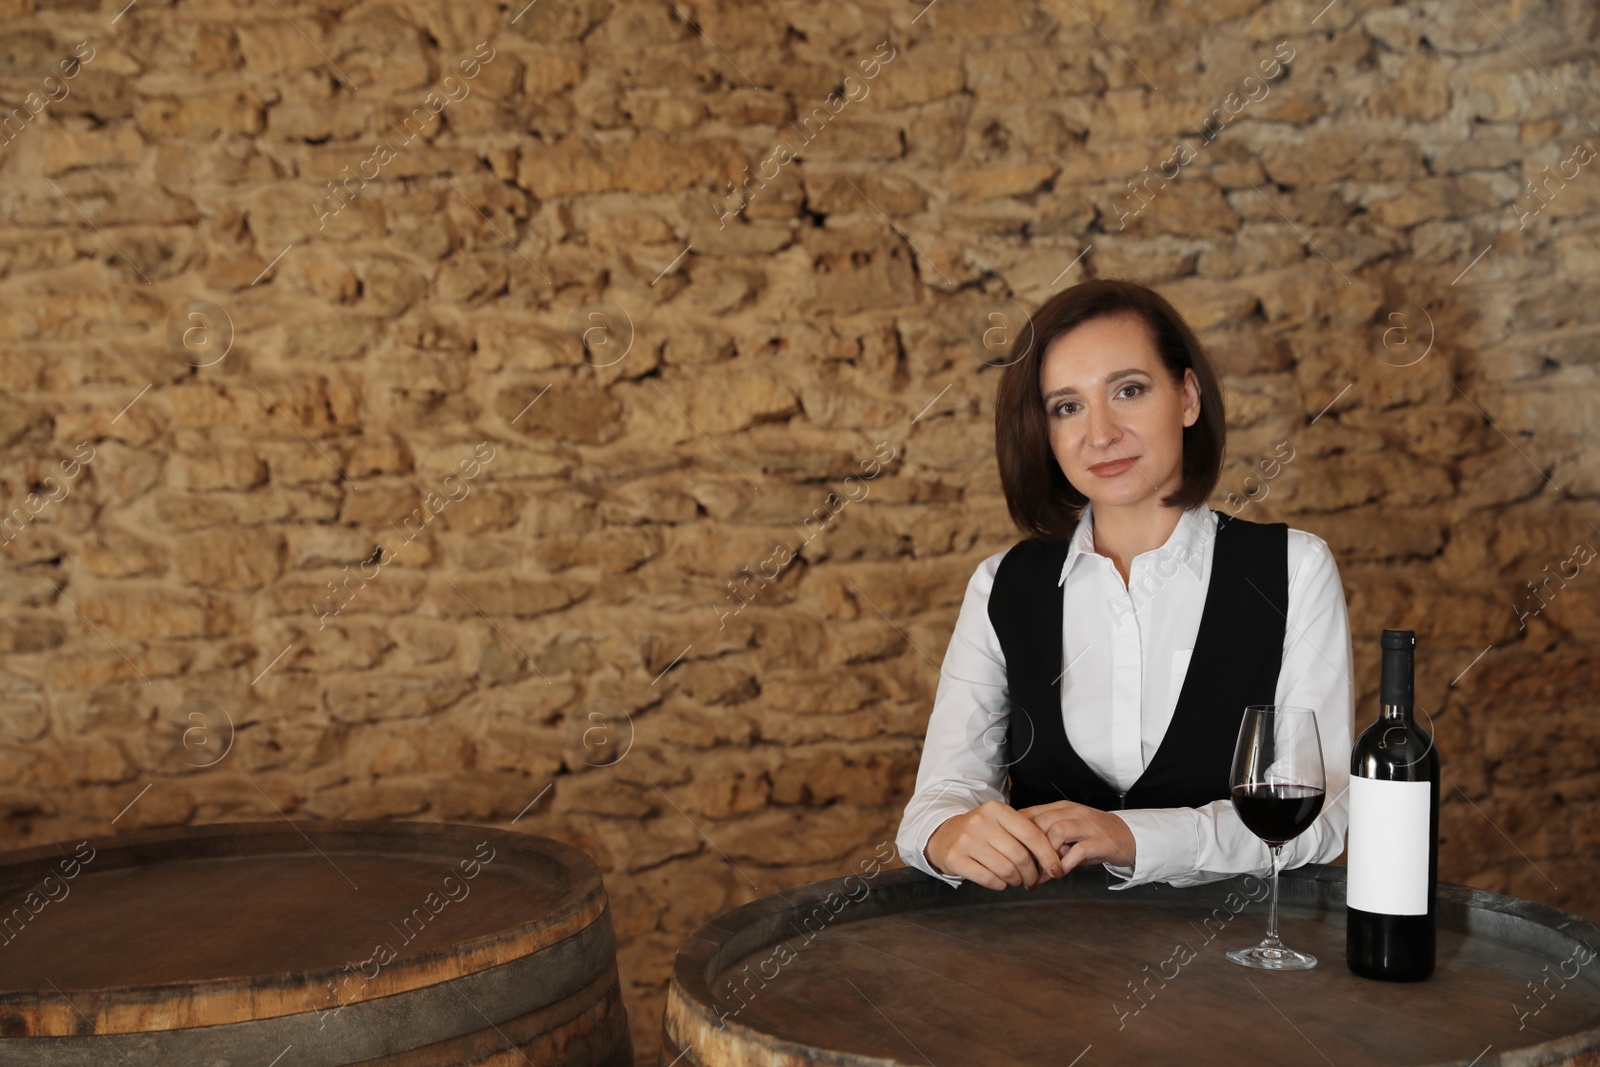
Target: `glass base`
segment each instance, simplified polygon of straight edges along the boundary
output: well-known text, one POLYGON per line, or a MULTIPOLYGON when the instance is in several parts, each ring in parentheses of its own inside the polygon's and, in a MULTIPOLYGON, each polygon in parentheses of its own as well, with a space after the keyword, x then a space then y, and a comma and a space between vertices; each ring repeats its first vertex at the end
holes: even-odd
POLYGON ((1285 947, 1281 943, 1275 944, 1269 941, 1265 941, 1253 947, 1230 950, 1225 954, 1229 960, 1242 966, 1270 970, 1308 970, 1317 966, 1318 961, 1314 956, 1285 947))

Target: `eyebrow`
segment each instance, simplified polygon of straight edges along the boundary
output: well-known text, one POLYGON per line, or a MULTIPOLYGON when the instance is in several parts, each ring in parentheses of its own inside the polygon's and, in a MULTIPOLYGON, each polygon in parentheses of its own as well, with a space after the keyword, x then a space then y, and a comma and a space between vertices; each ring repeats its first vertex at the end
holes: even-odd
MULTIPOLYGON (((1129 376, 1138 375, 1148 376, 1147 372, 1140 368, 1126 368, 1108 374, 1104 381, 1108 384, 1129 376)), ((1072 394, 1076 395, 1078 391, 1074 386, 1069 385, 1056 388, 1042 398, 1047 402, 1058 396, 1072 394)))

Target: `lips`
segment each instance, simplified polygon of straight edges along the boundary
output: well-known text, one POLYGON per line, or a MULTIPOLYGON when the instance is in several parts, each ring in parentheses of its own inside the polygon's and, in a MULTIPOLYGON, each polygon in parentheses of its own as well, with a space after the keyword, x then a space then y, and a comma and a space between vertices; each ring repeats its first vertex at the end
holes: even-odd
POLYGON ((1119 475, 1128 471, 1139 457, 1136 456, 1092 465, 1087 469, 1092 473, 1102 477, 1111 477, 1119 475))

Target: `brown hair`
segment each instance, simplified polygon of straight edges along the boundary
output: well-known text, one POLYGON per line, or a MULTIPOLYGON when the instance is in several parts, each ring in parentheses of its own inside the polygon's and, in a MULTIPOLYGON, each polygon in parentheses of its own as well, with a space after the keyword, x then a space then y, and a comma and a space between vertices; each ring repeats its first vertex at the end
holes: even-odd
POLYGON ((996 453, 1003 492, 1013 521, 1026 534, 1050 540, 1069 539, 1088 500, 1067 479, 1049 446, 1047 417, 1039 378, 1045 351, 1053 341, 1090 320, 1110 316, 1131 316, 1144 322, 1171 377, 1181 388, 1185 369, 1193 369, 1198 380, 1201 408, 1195 423, 1182 430, 1183 476, 1179 489, 1161 500, 1162 505, 1186 508, 1207 500, 1218 480, 1225 441, 1225 417, 1220 385, 1204 347, 1179 313, 1161 295, 1143 285, 1123 279, 1096 279, 1082 282, 1052 296, 1030 318, 1027 327, 1015 333, 997 389, 995 419, 996 453))

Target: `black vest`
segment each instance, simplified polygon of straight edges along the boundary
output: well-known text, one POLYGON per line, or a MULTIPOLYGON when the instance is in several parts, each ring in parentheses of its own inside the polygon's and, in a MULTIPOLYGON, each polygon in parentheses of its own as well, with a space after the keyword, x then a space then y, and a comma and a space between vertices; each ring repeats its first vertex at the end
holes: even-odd
POLYGON ((1000 559, 987 612, 1005 657, 1009 700, 1005 752, 1010 778, 1010 805, 1016 809, 1067 799, 1099 809, 1193 807, 1229 797, 1230 767, 1245 706, 1274 703, 1287 621, 1287 524, 1257 523, 1221 514, 1214 544, 1210 577, 1195 645, 1170 724, 1155 754, 1123 798, 1075 753, 1065 733, 1061 703, 1064 582, 1059 584, 1069 542, 1031 538, 1019 542, 1000 559))

